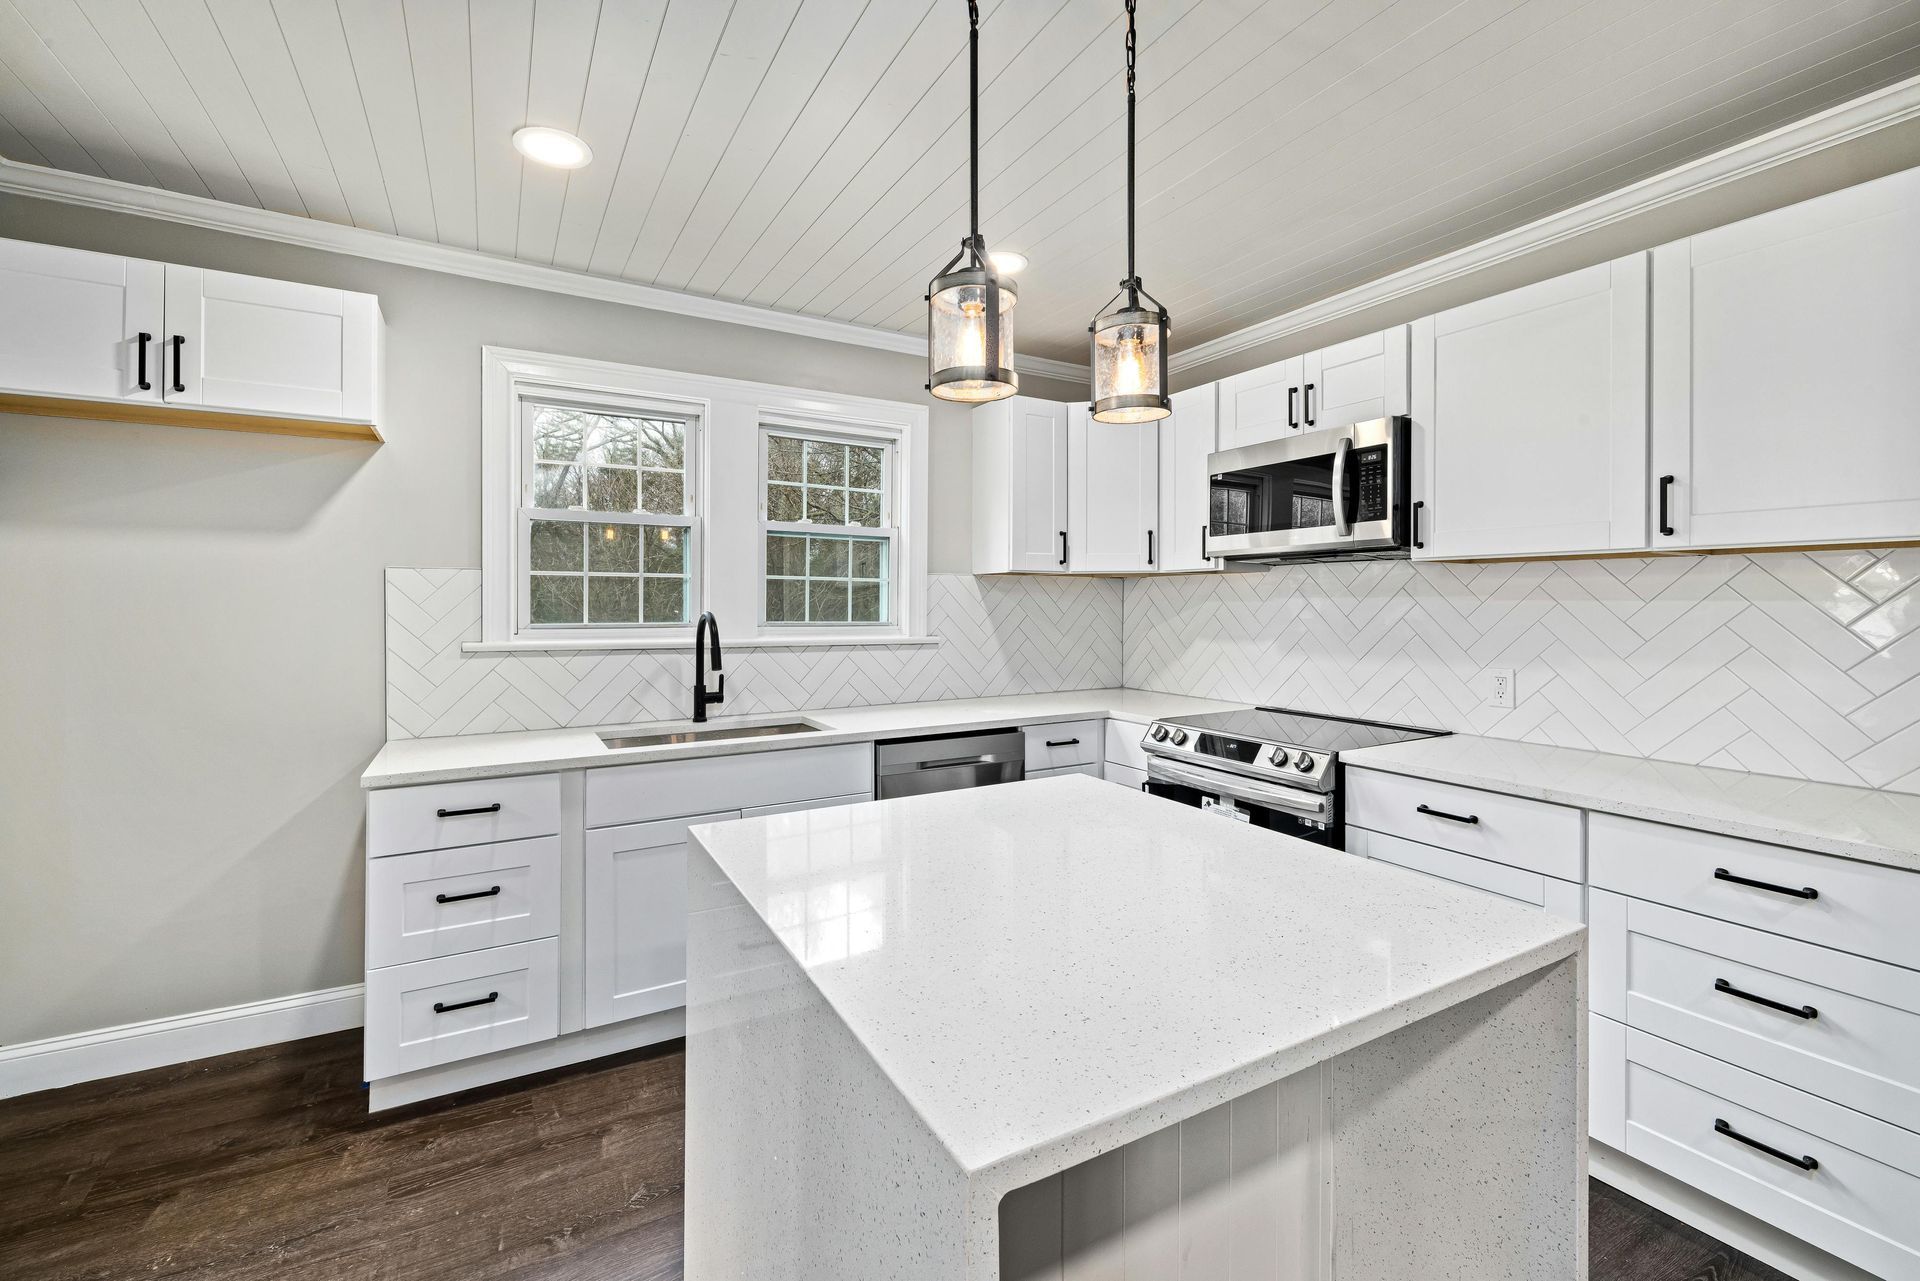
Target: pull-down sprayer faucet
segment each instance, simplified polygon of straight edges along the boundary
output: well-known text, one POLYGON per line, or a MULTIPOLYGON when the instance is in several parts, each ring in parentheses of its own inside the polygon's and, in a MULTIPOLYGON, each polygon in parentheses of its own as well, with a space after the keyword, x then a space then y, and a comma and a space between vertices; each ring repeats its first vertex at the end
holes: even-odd
POLYGON ((693 692, 693 721, 697 723, 707 721, 706 707, 724 702, 724 676, 722 672, 722 651, 718 624, 712 611, 702 612, 696 627, 695 649, 696 671, 693 692), (707 690, 706 677, 709 670, 716 676, 716 685, 712 692, 707 690))

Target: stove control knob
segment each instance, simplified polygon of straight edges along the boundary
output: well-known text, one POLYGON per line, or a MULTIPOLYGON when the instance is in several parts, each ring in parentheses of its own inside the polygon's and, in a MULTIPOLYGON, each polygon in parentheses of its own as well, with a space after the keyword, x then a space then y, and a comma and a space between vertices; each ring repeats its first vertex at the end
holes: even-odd
POLYGON ((1302 750, 1293 762, 1296 769, 1302 772, 1308 772, 1312 770, 1315 764, 1314 759, 1309 753, 1302 750))
POLYGON ((1283 767, 1287 765, 1289 760, 1288 750, 1284 747, 1274 747, 1270 755, 1269 762, 1276 767, 1283 767))
POLYGON ((1157 724, 1151 728, 1151 737, 1156 742, 1165 742, 1169 736, 1169 732, 1166 726, 1157 724))
POLYGON ((1188 740, 1188 735, 1185 730, 1176 728, 1172 733, 1171 738, 1172 743, 1176 746, 1183 746, 1188 740))

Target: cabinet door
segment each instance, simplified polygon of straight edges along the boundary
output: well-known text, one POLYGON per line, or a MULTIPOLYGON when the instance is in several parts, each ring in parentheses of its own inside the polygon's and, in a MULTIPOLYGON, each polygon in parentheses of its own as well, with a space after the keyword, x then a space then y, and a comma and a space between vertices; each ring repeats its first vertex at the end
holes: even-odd
POLYGON ((1037 573, 1065 571, 1068 528, 1068 437, 1066 404, 1014 396, 973 410, 974 521, 973 568, 976 573, 1037 573))
POLYGON ((585 1026, 598 1026, 677 1007, 685 1003, 687 916, 687 830, 689 826, 741 817, 738 810, 588 831, 584 880, 583 1014, 585 1026))
POLYGON ((152 401, 160 400, 160 333, 163 321, 163 264, 12 240, 0 240, 0 391, 103 400, 152 401), (140 365, 144 356, 144 388, 140 365))
POLYGON ((1216 383, 1173 393, 1171 416, 1159 424, 1159 475, 1160 535, 1155 569, 1161 572, 1195 572, 1219 567, 1204 555, 1209 519, 1210 481, 1207 459, 1216 448, 1216 383))
POLYGON ((1085 404, 1068 405, 1069 443, 1069 569, 1080 572, 1141 572, 1151 569, 1158 553, 1158 423, 1110 424, 1093 421, 1085 404))
POLYGON ((377 395, 379 324, 377 301, 370 295, 168 264, 166 269, 167 401, 249 413, 373 422, 377 395))
POLYGON ((1421 366, 1429 373, 1431 489, 1421 523, 1426 554, 1437 557, 1534 556, 1636 549, 1646 546, 1648 255, 1637 254, 1438 314, 1430 330, 1433 349, 1421 366))
POLYGON ((1276 439, 1302 429, 1300 397, 1303 384, 1304 359, 1297 356, 1225 379, 1219 386, 1218 415, 1219 450, 1232 449, 1276 439))
POLYGON ((1907 171, 1717 229, 1654 251, 1653 477, 1668 477, 1665 529, 1656 505, 1651 541, 1655 547, 1769 545, 1907 538, 1920 534, 1920 434, 1913 421, 1920 385, 1920 171, 1907 171))
POLYGON ((1310 353, 1303 358, 1301 412, 1304 427, 1311 430, 1336 428, 1408 413, 1408 327, 1400 326, 1310 353))

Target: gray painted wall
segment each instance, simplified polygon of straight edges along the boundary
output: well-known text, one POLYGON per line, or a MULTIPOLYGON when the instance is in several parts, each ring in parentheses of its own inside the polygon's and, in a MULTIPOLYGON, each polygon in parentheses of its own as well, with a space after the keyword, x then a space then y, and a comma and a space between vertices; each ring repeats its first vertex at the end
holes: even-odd
MULTIPOLYGON (((378 447, 249 434, 0 415, 0 726, 0 972, 12 977, 0 1009, 0 1043, 12 1043, 356 982, 361 974, 362 813, 357 777, 383 740, 382 571, 388 566, 475 566, 479 555, 479 347, 497 344, 903 400, 922 399, 923 364, 913 357, 360 260, 153 220, 0 195, 0 235, 377 293, 388 324, 387 444, 378 447)), ((965 412, 935 401, 932 419, 931 569, 963 573, 969 566, 970 447, 965 412)), ((1065 399, 1075 389, 1029 379, 1029 390, 1065 399)))

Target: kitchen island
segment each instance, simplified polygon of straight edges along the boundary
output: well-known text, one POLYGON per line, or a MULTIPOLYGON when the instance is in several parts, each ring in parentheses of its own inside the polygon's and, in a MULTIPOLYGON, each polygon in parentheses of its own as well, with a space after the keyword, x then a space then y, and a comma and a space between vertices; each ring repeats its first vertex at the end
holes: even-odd
POLYGON ((691 830, 685 1273, 690 1280, 1028 1277, 1585 1278, 1585 989, 1582 927, 1544 913, 1078 776, 707 825, 691 830))

